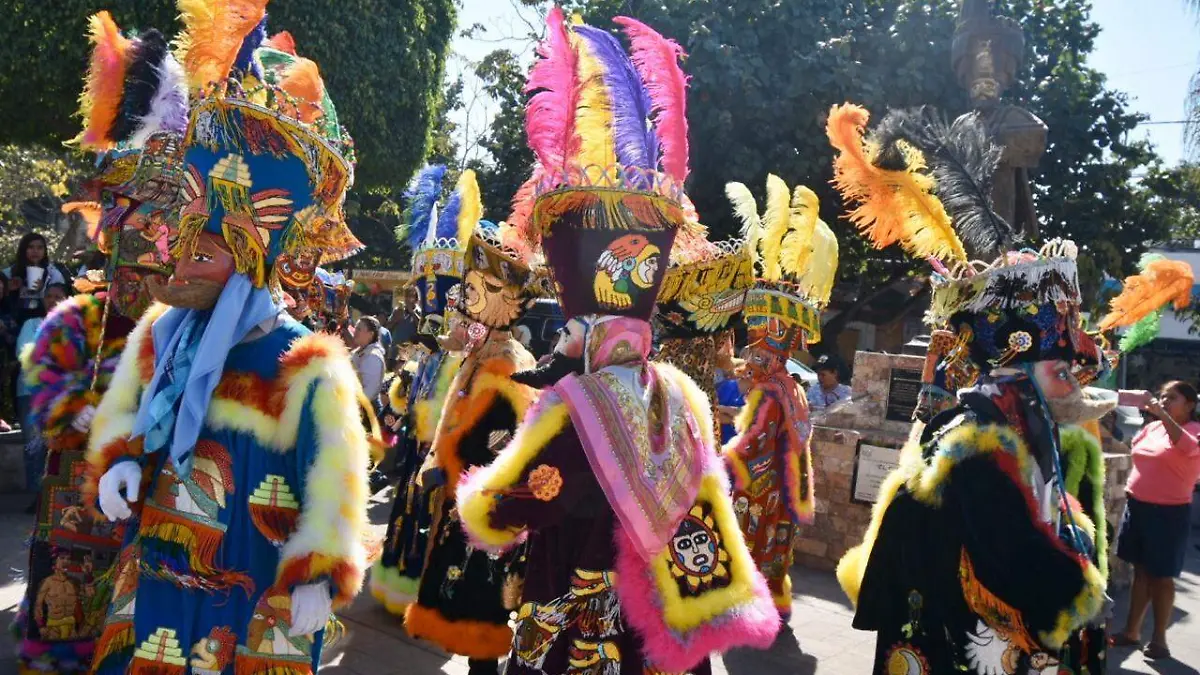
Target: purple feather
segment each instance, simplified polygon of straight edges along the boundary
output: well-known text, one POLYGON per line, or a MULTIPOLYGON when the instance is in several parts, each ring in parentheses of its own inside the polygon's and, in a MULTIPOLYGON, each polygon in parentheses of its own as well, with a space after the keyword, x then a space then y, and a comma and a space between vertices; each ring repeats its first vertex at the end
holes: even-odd
POLYGON ((262 19, 245 38, 240 48, 233 67, 233 71, 245 73, 261 79, 262 75, 260 66, 253 58, 254 52, 260 47, 267 37, 267 17, 265 14, 262 19))
POLYGON ((658 141, 649 120, 652 104, 649 93, 621 44, 614 36, 606 31, 585 25, 572 26, 573 33, 587 41, 593 55, 603 65, 603 79, 609 95, 613 115, 614 143, 618 160, 623 166, 656 169, 658 161, 658 141))

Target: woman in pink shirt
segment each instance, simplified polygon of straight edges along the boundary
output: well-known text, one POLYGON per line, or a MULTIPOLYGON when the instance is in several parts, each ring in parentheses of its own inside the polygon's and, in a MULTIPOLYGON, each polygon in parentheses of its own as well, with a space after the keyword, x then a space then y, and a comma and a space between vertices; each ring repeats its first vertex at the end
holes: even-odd
POLYGON ((1174 381, 1164 385, 1157 400, 1144 391, 1142 409, 1158 419, 1143 428, 1133 440, 1132 451, 1133 469, 1127 485, 1128 501, 1117 538, 1117 556, 1134 565, 1135 573, 1125 630, 1111 638, 1113 646, 1140 646, 1142 625, 1148 606, 1153 605, 1154 629, 1152 638, 1144 653, 1148 659, 1170 658, 1166 642, 1166 630, 1172 613, 1175 593, 1174 581, 1182 572, 1186 552, 1193 489, 1200 475, 1200 423, 1195 420, 1198 396, 1195 388, 1186 382, 1174 381))

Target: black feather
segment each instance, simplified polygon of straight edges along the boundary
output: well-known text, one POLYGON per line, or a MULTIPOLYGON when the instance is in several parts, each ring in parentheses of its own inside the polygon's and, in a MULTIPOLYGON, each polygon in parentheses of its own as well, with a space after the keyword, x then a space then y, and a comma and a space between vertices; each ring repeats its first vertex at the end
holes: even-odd
POLYGON ((995 211, 991 198, 994 176, 1002 156, 1002 149, 990 140, 986 124, 977 112, 963 115, 950 124, 937 112, 929 108, 890 111, 872 132, 872 140, 880 144, 881 152, 875 163, 880 167, 891 170, 905 169, 905 164, 897 143, 902 140, 921 151, 936 184, 934 192, 952 219, 956 232, 970 255, 975 258, 991 259, 1012 248, 1015 242, 1013 227, 995 211))
POLYGON ((117 117, 112 128, 112 139, 118 142, 126 141, 137 132, 142 120, 151 112, 151 106, 155 95, 160 85, 160 67, 168 55, 169 49, 168 41, 159 31, 152 29, 139 36, 131 49, 130 62, 125 75, 122 97, 117 117))

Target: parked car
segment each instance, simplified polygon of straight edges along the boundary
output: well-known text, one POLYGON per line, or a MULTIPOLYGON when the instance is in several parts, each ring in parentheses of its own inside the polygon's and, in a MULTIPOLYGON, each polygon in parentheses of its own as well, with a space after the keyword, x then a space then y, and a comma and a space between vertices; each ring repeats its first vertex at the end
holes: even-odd
POLYGON ((794 377, 798 376, 802 382, 803 386, 806 392, 810 386, 817 383, 818 379, 815 371, 796 359, 789 359, 786 363, 787 372, 794 377))

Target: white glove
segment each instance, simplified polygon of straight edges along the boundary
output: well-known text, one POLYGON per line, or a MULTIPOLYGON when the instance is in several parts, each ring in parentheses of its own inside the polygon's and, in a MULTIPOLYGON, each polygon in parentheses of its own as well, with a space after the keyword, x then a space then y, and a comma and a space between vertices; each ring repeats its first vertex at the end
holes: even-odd
POLYGON ((300 585, 295 587, 291 596, 291 624, 289 635, 294 637, 314 634, 325 627, 332 611, 332 598, 327 580, 316 583, 300 585))
POLYGON ((82 433, 88 432, 95 417, 96 408, 92 405, 88 405, 79 412, 71 424, 72 428, 82 433))
POLYGON ((100 509, 110 522, 129 518, 132 514, 128 504, 136 503, 139 498, 139 491, 142 474, 140 466, 136 462, 128 461, 123 461, 110 468, 101 478, 98 485, 100 509), (123 487, 126 496, 122 496, 120 491, 123 487))

